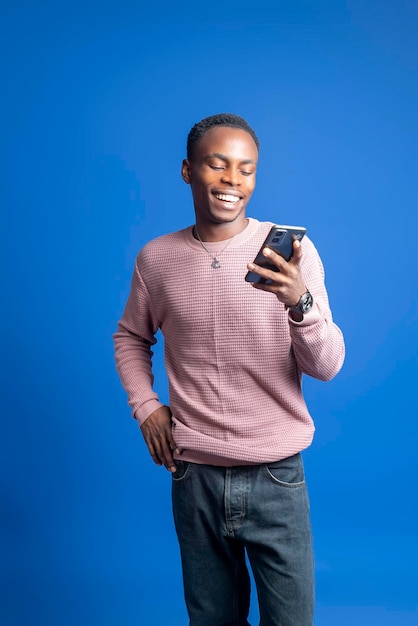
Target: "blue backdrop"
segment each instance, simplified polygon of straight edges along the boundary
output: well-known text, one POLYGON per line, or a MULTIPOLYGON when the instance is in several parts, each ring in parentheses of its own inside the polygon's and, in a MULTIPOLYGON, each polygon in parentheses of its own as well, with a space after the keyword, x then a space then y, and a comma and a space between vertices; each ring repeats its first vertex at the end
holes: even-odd
MULTIPOLYGON (((188 129, 203 116, 226 111, 245 116, 261 137, 258 185, 248 213, 259 219, 305 224, 323 258, 334 317, 345 333, 348 357, 340 375, 329 384, 305 379, 305 393, 318 429, 314 443, 304 456, 311 494, 317 564, 317 626, 410 626, 418 623, 417 458, 417 267, 414 243, 417 224, 418 90, 418 6, 415 0, 278 0, 270 9, 266 3, 161 3, 37 2, 17 0, 0 9, 3 80, 1 105, 3 148, 1 152, 2 266, 2 407, 0 464, 1 534, 0 624, 7 626, 186 625, 179 557, 171 519, 169 474, 153 465, 129 410, 114 367, 111 336, 123 310, 136 251, 149 239, 194 222, 190 191, 179 176, 188 129)), ((156 349, 156 389, 167 400, 161 341, 156 349)))

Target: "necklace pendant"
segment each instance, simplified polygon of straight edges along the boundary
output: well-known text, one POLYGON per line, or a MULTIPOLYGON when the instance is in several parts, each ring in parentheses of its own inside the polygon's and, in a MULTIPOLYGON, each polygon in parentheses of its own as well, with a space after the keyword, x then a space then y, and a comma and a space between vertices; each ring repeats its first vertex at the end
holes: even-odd
POLYGON ((215 256, 211 264, 211 265, 213 269, 217 269, 220 268, 220 263, 216 257, 215 256))

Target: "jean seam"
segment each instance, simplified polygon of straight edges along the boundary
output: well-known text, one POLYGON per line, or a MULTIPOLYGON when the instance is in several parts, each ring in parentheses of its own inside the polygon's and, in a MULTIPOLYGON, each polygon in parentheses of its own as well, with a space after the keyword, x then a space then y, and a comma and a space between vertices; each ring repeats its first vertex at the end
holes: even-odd
POLYGON ((275 483, 286 488, 291 489, 299 488, 305 486, 306 482, 304 478, 304 480, 292 483, 285 482, 278 479, 271 473, 268 467, 265 467, 264 469, 266 473, 268 478, 272 480, 275 483))

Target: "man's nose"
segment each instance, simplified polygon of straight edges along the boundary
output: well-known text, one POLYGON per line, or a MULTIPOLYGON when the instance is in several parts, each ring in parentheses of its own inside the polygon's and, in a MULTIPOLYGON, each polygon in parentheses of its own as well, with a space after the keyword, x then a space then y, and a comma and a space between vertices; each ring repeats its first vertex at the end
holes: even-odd
POLYGON ((240 180, 239 173, 238 171, 232 168, 228 168, 222 171, 222 181, 231 185, 232 186, 236 186, 240 184, 240 180))

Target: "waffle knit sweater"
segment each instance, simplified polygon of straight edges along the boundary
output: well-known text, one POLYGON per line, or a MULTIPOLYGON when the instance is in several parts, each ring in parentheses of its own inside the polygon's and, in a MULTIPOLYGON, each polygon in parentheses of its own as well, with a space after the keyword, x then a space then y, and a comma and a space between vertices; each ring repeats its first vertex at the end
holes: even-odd
POLYGON ((232 239, 222 253, 225 242, 205 243, 207 248, 218 255, 221 267, 213 270, 210 256, 193 236, 191 227, 154 239, 141 250, 136 260, 129 298, 114 337, 116 365, 134 416, 141 423, 162 404, 153 390, 152 351, 156 333, 160 328, 164 337, 165 361, 169 384, 169 403, 173 418, 173 435, 177 446, 183 450, 181 459, 193 462, 227 466, 273 462, 297 453, 310 445, 315 429, 302 394, 301 381, 303 373, 321 380, 329 380, 340 370, 344 359, 344 344, 341 331, 333 322, 324 282, 323 266, 314 245, 306 235, 302 243, 302 271, 305 283, 314 297, 314 306, 301 322, 293 322, 282 303, 272 294, 257 290, 244 280, 247 263, 254 259, 272 224, 250 218, 247 227, 232 239))

